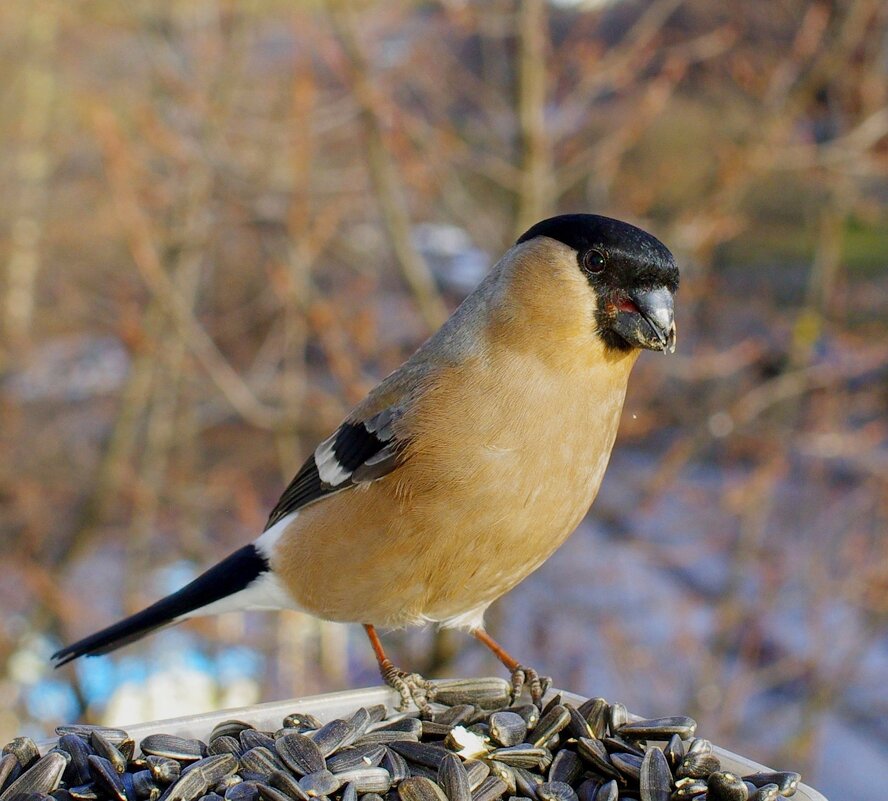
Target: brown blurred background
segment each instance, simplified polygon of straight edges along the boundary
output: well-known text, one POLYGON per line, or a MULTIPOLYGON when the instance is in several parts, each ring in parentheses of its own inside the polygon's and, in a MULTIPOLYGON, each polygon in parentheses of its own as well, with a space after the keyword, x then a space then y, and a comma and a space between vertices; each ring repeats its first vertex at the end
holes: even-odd
MULTIPOLYGON (((882 798, 873 777, 888 771, 888 543, 888 316, 888 6, 881 0, 525 2, 365 2, 14 0, 0 4, 0 471, 0 742, 77 718, 121 723, 378 682, 362 631, 286 615, 230 615, 172 629, 111 656, 52 672, 48 653, 173 589, 256 534, 281 489, 313 447, 373 383, 413 350, 526 227, 555 212, 592 211, 628 219, 654 232, 676 252, 684 274, 677 306, 680 351, 670 359, 644 354, 635 370, 614 458, 590 519, 551 561, 491 611, 491 630, 513 651, 570 690, 619 700, 643 714, 692 713, 706 737, 769 764, 794 769, 834 797, 882 798)), ((500 671, 465 635, 388 635, 399 662, 438 676, 500 671)))

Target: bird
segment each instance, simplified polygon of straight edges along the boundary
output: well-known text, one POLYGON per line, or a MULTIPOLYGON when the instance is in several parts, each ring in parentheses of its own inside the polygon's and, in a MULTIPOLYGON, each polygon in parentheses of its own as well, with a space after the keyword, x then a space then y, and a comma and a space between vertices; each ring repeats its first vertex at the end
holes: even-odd
POLYGON ((525 687, 539 701, 550 681, 506 651, 483 627, 487 607, 542 565, 581 523, 596 497, 615 442, 630 373, 642 350, 675 352, 674 300, 680 274, 671 251, 656 237, 628 223, 596 214, 578 213, 545 218, 520 236, 436 333, 352 409, 340 426, 318 445, 280 496, 261 534, 180 589, 139 612, 58 651, 52 657, 57 668, 81 656, 105 654, 161 628, 198 616, 255 609, 294 609, 328 621, 363 624, 384 681, 399 693, 403 709, 412 702, 424 710, 434 698, 434 685, 419 674, 401 670, 387 657, 377 631, 430 624, 467 631, 490 649, 509 671, 515 696, 525 687))

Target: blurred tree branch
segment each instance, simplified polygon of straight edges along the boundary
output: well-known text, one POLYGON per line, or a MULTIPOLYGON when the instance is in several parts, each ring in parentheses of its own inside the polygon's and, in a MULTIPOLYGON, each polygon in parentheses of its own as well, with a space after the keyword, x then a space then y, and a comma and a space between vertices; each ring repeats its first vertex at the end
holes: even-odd
POLYGON ((448 312, 439 295, 430 271, 422 256, 413 245, 410 220, 403 184, 399 178, 397 168, 386 144, 382 114, 387 105, 373 81, 371 68, 354 31, 355 23, 351 0, 331 0, 325 5, 329 20, 339 42, 346 60, 348 85, 361 111, 364 144, 367 150, 367 165, 380 206, 383 220, 389 235, 401 272, 415 299, 428 329, 435 330, 446 319, 448 312))
POLYGON ((546 0, 527 0, 518 4, 517 19, 518 53, 517 75, 518 85, 517 109, 521 144, 521 163, 517 210, 514 232, 516 238, 538 221, 551 215, 554 202, 552 147, 546 121, 547 83, 549 72, 546 61, 549 38, 546 0))
POLYGON ((97 135, 104 149, 111 189, 114 194, 120 220, 125 229, 135 264, 149 289, 160 298, 182 337, 214 382, 236 411, 250 424, 260 428, 273 428, 279 423, 280 413, 260 400, 226 359, 193 314, 164 270, 156 250, 149 223, 137 200, 133 189, 132 168, 115 118, 109 109, 98 107, 94 110, 93 119, 97 135))
POLYGON ((24 14, 27 39, 20 88, 20 128, 14 160, 18 189, 10 234, 10 248, 6 266, 6 296, 4 300, 4 329, 9 341, 19 346, 28 344, 33 323, 36 287, 41 258, 40 249, 48 181, 52 163, 49 143, 56 92, 56 76, 53 70, 58 26, 58 12, 53 4, 38 3, 18 8, 18 13, 24 14))

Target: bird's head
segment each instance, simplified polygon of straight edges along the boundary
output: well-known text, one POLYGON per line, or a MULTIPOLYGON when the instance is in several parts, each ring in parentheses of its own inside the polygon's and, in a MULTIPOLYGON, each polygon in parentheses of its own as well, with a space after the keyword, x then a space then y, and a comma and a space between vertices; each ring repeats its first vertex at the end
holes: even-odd
POLYGON ((671 252, 656 238, 635 226, 610 218, 588 214, 573 214, 554 217, 537 223, 518 239, 516 246, 543 236, 570 247, 576 260, 576 268, 586 280, 594 297, 595 307, 594 315, 599 335, 607 347, 621 352, 637 348, 674 352, 676 339, 673 298, 679 284, 679 273, 671 252))

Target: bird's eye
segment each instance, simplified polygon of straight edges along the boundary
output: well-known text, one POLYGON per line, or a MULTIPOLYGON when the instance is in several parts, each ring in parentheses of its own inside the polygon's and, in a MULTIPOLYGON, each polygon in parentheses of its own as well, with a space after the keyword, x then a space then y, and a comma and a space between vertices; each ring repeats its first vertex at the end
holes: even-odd
POLYGON ((590 273, 599 273, 603 271, 606 265, 606 259, 603 253, 598 250, 592 249, 585 252, 583 256, 582 263, 583 269, 590 273))

